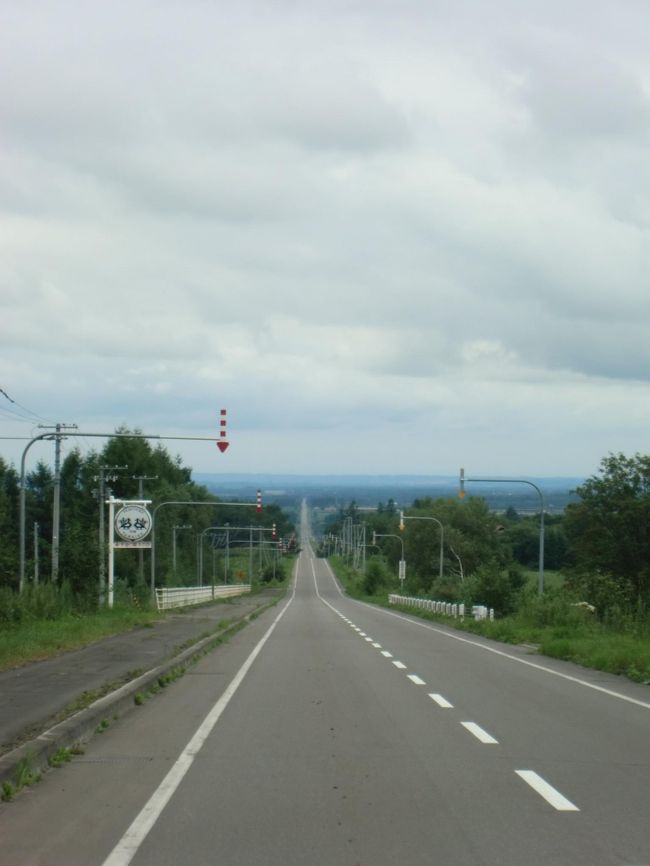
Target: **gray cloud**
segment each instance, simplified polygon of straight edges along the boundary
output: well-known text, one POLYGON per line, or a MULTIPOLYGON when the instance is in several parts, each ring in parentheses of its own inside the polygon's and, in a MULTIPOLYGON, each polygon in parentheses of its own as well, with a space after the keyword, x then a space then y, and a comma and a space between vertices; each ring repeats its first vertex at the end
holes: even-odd
POLYGON ((272 4, 90 4, 63 0, 49 5, 27 2, 3 9, 3 31, 11 35, 0 61, 0 109, 4 125, 0 172, 0 386, 40 412, 84 423, 209 431, 219 405, 230 406, 241 445, 227 452, 233 468, 348 469, 441 471, 471 459, 497 471, 581 474, 609 450, 644 447, 649 412, 640 396, 650 377, 648 292, 650 189, 647 161, 650 73, 645 44, 650 15, 645 3, 559 4, 452 2, 402 4, 395 2, 272 4))

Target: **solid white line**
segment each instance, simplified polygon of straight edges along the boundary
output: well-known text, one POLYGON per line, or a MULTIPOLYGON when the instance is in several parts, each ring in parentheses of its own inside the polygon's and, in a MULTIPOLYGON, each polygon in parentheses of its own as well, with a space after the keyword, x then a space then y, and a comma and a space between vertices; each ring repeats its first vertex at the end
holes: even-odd
POLYGON ((392 653, 389 652, 385 650, 383 650, 381 654, 385 657, 388 658, 393 658, 392 653))
POLYGON ((442 695, 438 694, 432 694, 429 694, 429 697, 442 708, 453 708, 453 705, 445 699, 442 695))
POLYGON ((581 810, 561 794, 537 774, 536 772, 528 770, 516 770, 515 772, 519 776, 551 805, 557 810, 562 811, 579 811, 581 810))
MULTIPOLYGON (((577 677, 557 671, 543 665, 526 660, 495 648, 410 618, 374 605, 369 605, 356 599, 349 600, 381 614, 394 617, 410 624, 436 633, 444 637, 464 643, 479 649, 510 660, 537 670, 635 705, 650 710, 650 703, 639 700, 623 694, 583 680, 577 677)), ((336 580, 333 576, 337 588, 336 580)))
POLYGON ((461 724, 481 742, 485 744, 498 744, 497 740, 481 728, 480 726, 473 722, 461 722, 461 724))
POLYGON ((414 674, 409 674, 408 677, 414 684, 419 685, 426 685, 425 681, 423 680, 418 676, 414 674))
POLYGON ((103 866, 128 866, 185 776, 212 731, 257 657, 275 629, 278 623, 295 598, 298 568, 297 561, 292 596, 255 647, 221 696, 210 711, 169 771, 103 864, 103 866))
POLYGON ((407 666, 400 661, 395 660, 391 663, 399 669, 406 669, 407 666))

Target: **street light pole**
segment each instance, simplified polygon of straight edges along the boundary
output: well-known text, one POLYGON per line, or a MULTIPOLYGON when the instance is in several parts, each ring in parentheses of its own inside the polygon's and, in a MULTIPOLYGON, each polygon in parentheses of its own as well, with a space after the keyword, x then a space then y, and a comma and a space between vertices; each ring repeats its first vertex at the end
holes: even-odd
MULTIPOLYGON (((38 441, 47 440, 56 440, 57 433, 44 433, 30 439, 23 451, 21 458, 21 465, 19 499, 19 592, 23 591, 25 583, 26 539, 26 504, 25 469, 26 455, 31 446, 38 441)), ((104 433, 72 432, 66 431, 66 437, 112 438, 151 439, 182 441, 204 441, 215 442, 214 437, 169 436, 154 434, 120 433, 104 433)))
POLYGON ((516 483, 529 485, 535 489, 540 499, 540 519, 539 542, 539 562, 538 591, 540 595, 544 593, 544 524, 545 508, 543 495, 539 487, 531 481, 523 479, 501 479, 479 478, 465 478, 464 469, 460 469, 461 499, 464 494, 464 483, 497 483, 516 484, 516 483))
POLYGON ((404 531, 404 520, 428 520, 437 523, 440 529, 440 542, 439 565, 439 579, 442 580, 443 576, 443 560, 444 538, 444 528, 442 523, 437 518, 429 516, 406 516, 403 511, 400 511, 400 530, 404 531))
POLYGON ((150 587, 152 598, 155 598, 155 580, 156 558, 156 516, 158 511, 162 508, 168 506, 212 507, 213 508, 226 506, 231 507, 254 507, 259 511, 259 502, 253 502, 206 501, 205 500, 193 501, 173 500, 160 503, 153 509, 152 516, 151 543, 151 566, 150 587))
POLYGON ((398 573, 398 577, 403 586, 405 580, 406 568, 406 564, 404 554, 404 542, 401 536, 393 534, 384 534, 373 532, 373 545, 376 545, 376 538, 383 537, 387 537, 394 538, 400 541, 402 552, 398 573))

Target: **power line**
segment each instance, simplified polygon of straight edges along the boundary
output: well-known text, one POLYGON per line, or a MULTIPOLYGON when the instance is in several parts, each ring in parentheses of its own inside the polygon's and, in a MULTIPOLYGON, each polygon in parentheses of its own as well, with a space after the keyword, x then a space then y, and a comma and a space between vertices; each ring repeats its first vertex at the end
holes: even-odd
MULTIPOLYGON (((8 394, 4 389, 0 388, 0 396, 4 396, 8 401, 30 415, 34 419, 50 422, 50 419, 45 418, 37 413, 34 412, 11 397, 8 394)), ((24 421, 29 419, 14 412, 18 417, 22 417, 24 421)))

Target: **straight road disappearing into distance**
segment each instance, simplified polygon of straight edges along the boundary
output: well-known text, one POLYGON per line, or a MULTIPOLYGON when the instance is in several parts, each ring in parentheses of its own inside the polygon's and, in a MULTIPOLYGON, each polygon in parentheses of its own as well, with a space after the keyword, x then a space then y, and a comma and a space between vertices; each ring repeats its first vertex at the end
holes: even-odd
POLYGON ((288 598, 207 657, 173 687, 119 721, 63 769, 54 772, 0 812, 2 866, 173 866, 223 863, 229 866, 325 866, 409 864, 547 866, 650 865, 650 698, 647 688, 368 606, 343 597, 325 561, 313 558, 303 517, 303 547, 288 598))

